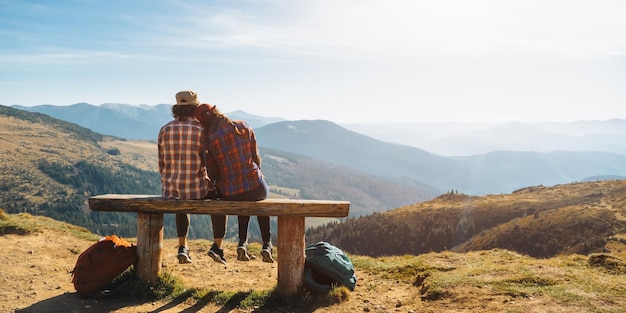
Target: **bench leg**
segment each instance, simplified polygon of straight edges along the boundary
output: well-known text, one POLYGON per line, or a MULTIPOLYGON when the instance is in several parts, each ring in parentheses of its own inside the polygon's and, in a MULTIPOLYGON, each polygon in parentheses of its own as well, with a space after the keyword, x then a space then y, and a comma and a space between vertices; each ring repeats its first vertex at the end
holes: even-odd
POLYGON ((138 213, 137 242, 138 261, 137 262, 137 275, 141 281, 153 284, 158 282, 158 276, 160 272, 162 264, 163 238, 163 228, 164 222, 162 213, 146 214, 148 213, 138 213))
POLYGON ((297 295, 299 289, 302 285, 304 281, 305 249, 305 217, 290 217, 278 216, 278 237, 277 241, 278 255, 278 283, 277 288, 279 296, 286 297, 297 295))

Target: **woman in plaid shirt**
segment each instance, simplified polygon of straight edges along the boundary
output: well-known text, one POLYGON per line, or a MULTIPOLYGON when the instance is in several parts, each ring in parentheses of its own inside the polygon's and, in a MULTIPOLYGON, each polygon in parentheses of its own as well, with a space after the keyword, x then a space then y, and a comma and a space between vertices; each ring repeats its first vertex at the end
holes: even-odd
MULTIPOLYGON (((204 161, 204 149, 203 144, 204 128, 194 117, 195 111, 199 104, 196 93, 192 91, 182 91, 176 94, 176 104, 171 108, 174 119, 163 126, 160 130, 158 137, 158 163, 162 185, 162 198, 167 199, 204 199, 214 188, 208 178, 204 161)), ((190 219, 189 214, 176 214, 176 224, 179 247, 177 256, 180 264, 192 262, 189 254, 187 238, 190 219)))
MULTIPOLYGON (((236 201, 256 201, 266 199, 269 192, 266 182, 260 168, 261 162, 254 132, 247 122, 239 120, 233 121, 218 111, 216 107, 208 104, 201 104, 196 111, 195 116, 205 128, 206 165, 208 174, 219 191, 221 200, 236 201)), ((216 262, 225 263, 222 246, 222 241, 226 231, 226 215, 211 215, 214 237, 214 243, 208 253, 216 262)), ((263 261, 269 263, 273 262, 269 216, 257 216, 263 243, 261 254, 263 261)), ((237 249, 237 260, 248 261, 254 257, 248 253, 247 247, 248 231, 250 216, 238 216, 239 234, 239 243, 237 249)))

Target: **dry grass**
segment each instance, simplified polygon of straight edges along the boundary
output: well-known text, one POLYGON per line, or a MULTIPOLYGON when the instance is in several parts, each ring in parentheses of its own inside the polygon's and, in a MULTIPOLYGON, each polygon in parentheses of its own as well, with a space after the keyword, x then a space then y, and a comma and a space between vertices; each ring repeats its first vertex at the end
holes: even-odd
POLYGON ((350 219, 341 224, 308 232, 306 238, 312 242, 322 240, 333 242, 349 252, 376 257, 385 255, 422 254, 433 252, 453 251, 462 252, 498 249, 509 250, 538 258, 549 258, 564 254, 588 254, 608 251, 623 258, 626 250, 626 180, 604 181, 566 184, 554 186, 539 186, 531 187, 508 194, 477 196, 449 193, 428 201, 421 202, 357 219, 350 219), (371 244, 377 242, 384 237, 384 244, 371 244))
MULTIPOLYGON (((418 256, 404 256, 375 258, 352 256, 353 263, 360 269, 380 276, 385 279, 410 283, 419 289, 423 301, 454 304, 458 309, 479 306, 478 301, 468 301, 471 295, 485 302, 484 312, 507 311, 508 303, 538 299, 552 307, 571 308, 572 312, 626 312, 626 287, 622 284, 626 276, 626 269, 620 265, 617 272, 614 264, 624 264, 622 260, 614 257, 607 257, 615 262, 591 262, 599 256, 565 255, 547 259, 536 259, 505 250, 495 249, 494 250, 459 253, 448 252, 427 254, 418 256)), ((378 286, 370 286, 374 291, 378 286)))
MULTIPOLYGON (((204 255, 210 244, 207 240, 195 240, 190 243, 195 262, 191 267, 172 264, 175 242, 166 239, 165 266, 161 286, 150 287, 157 300, 148 300, 146 291, 136 292, 147 286, 123 285, 126 295, 105 304, 113 307, 112 312, 152 311, 157 307, 177 308, 177 312, 196 307, 198 312, 217 312, 221 310, 234 310, 238 312, 386 312, 390 311, 439 312, 626 312, 626 287, 623 283, 626 278, 626 263, 619 257, 607 254, 577 255, 563 255, 552 258, 538 259, 501 249, 462 253, 448 252, 374 258, 365 256, 349 255, 357 271, 358 282, 356 290, 351 292, 345 288, 336 288, 327 294, 316 294, 303 290, 299 296, 292 299, 279 299, 275 297, 275 268, 261 262, 233 263, 225 267, 217 265, 204 255), (258 274, 269 270, 267 277, 258 274)), ((70 270, 77 255, 99 237, 83 229, 47 218, 23 214, 10 214, 0 213, 0 240, 12 240, 27 250, 7 249, 0 256, 7 265, 0 272, 11 284, 0 293, 0 309, 6 309, 15 305, 12 288, 18 289, 17 294, 31 294, 20 298, 19 305, 28 309, 22 312, 46 312, 38 309, 54 304, 67 312, 85 307, 85 301, 74 294, 71 284, 58 282, 59 266, 70 270), (67 260, 63 265, 50 260, 67 260), (45 284, 36 284, 42 280, 50 282, 45 284), (49 289, 51 283, 59 287, 49 289)), ((234 243, 227 243, 228 253, 234 253, 234 243)), ((91 306, 106 305, 87 302, 91 306)), ((226 255, 231 261, 235 255, 226 255)))
POLYGON ((103 149, 107 150, 117 148, 121 153, 117 156, 114 157, 122 162, 143 170, 150 171, 158 171, 158 160, 157 143, 149 141, 129 140, 121 140, 108 138, 98 143, 103 149))

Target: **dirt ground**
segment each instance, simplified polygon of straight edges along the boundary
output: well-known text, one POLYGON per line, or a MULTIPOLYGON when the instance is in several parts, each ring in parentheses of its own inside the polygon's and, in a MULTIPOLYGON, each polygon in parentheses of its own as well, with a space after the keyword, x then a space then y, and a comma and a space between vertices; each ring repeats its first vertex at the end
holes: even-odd
MULTIPOLYGON (((276 312, 310 313, 315 312, 501 312, 584 312, 571 307, 563 307, 540 298, 515 300, 491 296, 488 290, 477 289, 469 290, 453 290, 456 296, 434 301, 421 300, 420 286, 391 281, 357 270, 358 283, 355 291, 351 292, 348 299, 340 303, 321 305, 317 302, 306 301, 306 297, 302 297, 302 303, 279 309, 257 308, 238 309, 237 304, 213 305, 192 298, 165 301, 145 302, 122 296, 99 300, 79 298, 71 282, 71 271, 80 253, 94 242, 69 237, 53 229, 25 236, 10 234, 0 236, 0 245, 6 247, 0 251, 0 280, 3 286, 0 290, 0 312, 32 313, 37 312, 117 312, 121 313, 140 312, 276 312)), ((213 262, 206 254, 209 242, 203 240, 191 242, 192 264, 179 265, 175 259, 176 241, 166 239, 164 257, 164 270, 182 278, 186 286, 196 288, 208 288, 212 290, 229 291, 268 290, 275 287, 277 279, 277 264, 264 263, 258 259, 247 262, 236 261, 234 244, 226 245, 226 257, 229 261, 226 266, 213 262)))

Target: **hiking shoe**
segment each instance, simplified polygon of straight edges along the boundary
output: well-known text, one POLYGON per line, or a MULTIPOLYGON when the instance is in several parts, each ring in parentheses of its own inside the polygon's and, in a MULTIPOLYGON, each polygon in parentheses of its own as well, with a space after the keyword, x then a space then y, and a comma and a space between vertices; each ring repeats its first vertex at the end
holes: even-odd
POLYGON ((257 258, 253 255, 249 254, 246 246, 244 245, 239 245, 237 249, 237 260, 240 261, 249 261, 257 258))
POLYGON ((261 250, 262 261, 268 263, 274 263, 274 260, 272 256, 272 246, 268 244, 266 244, 262 247, 264 248, 261 250))
POLYGON ((180 246, 178 249, 178 253, 177 257, 179 262, 179 264, 183 264, 192 263, 192 261, 189 255, 189 249, 184 246, 180 246))
POLYGON ((216 262, 224 264, 226 264, 226 259, 224 258, 223 249, 218 248, 217 245, 213 244, 213 245, 209 251, 208 250, 208 255, 216 262))

